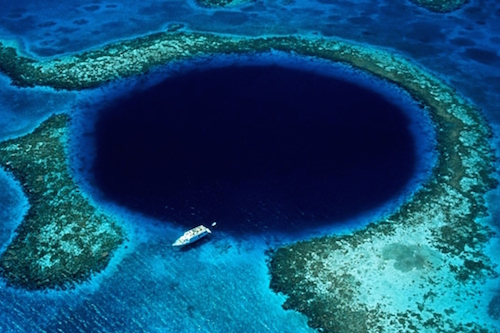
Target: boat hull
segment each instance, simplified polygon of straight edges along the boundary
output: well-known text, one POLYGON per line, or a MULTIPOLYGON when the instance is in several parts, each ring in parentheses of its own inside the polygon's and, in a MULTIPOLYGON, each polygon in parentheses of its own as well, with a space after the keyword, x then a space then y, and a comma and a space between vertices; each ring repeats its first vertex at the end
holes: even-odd
POLYGON ((172 246, 177 247, 181 247, 186 245, 191 244, 208 235, 211 234, 211 230, 203 225, 201 225, 187 231, 172 244, 172 246))

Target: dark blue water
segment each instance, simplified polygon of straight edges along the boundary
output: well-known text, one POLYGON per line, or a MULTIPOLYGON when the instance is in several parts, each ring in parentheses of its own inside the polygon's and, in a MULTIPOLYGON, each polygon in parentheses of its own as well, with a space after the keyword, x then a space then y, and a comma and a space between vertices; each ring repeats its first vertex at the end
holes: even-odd
POLYGON ((378 206, 400 193, 414 173, 416 159, 414 142, 409 127, 410 123, 403 111, 383 96, 351 82, 302 70, 276 66, 249 66, 225 67, 195 71, 172 77, 142 92, 131 93, 99 111, 95 134, 96 154, 92 169, 95 185, 112 201, 143 213, 188 227, 217 220, 219 228, 232 232, 295 231, 336 223, 378 206))

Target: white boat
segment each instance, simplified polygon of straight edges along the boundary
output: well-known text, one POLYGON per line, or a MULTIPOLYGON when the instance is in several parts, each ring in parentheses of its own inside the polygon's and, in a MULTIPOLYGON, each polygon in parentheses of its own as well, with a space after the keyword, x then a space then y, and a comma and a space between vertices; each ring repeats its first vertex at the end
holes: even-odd
POLYGON ((192 243, 208 235, 209 234, 211 234, 211 230, 203 225, 200 225, 187 231, 172 244, 172 246, 179 247, 187 245, 192 243))

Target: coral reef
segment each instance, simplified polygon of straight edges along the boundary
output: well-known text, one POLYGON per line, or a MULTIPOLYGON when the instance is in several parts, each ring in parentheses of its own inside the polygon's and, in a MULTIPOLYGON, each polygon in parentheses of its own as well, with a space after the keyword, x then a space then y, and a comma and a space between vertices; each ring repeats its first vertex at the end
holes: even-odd
POLYGON ((484 248, 494 233, 488 227, 478 222, 478 218, 485 216, 484 194, 498 183, 492 178, 494 155, 489 141, 490 130, 478 111, 448 87, 420 69, 394 57, 376 52, 371 56, 360 57, 355 64, 392 81, 409 91, 422 105, 432 118, 435 127, 438 156, 431 178, 403 205, 392 215, 350 235, 319 238, 283 247, 271 253, 270 268, 272 275, 272 288, 289 296, 284 306, 301 311, 309 317, 311 326, 326 332, 376 332, 381 331, 404 332, 495 332, 494 328, 475 320, 469 314, 488 309, 487 301, 481 295, 486 292, 483 282, 498 275, 489 257, 484 254, 484 248))
POLYGON ((251 2, 247 0, 196 0, 197 4, 201 6, 201 7, 212 8, 218 8, 233 7, 242 5, 251 2))
POLYGON ((117 224, 91 204, 79 191, 68 170, 67 157, 65 153, 67 118, 64 114, 51 117, 32 133, 17 139, 9 140, 0 144, 0 164, 20 182, 30 205, 29 210, 18 228, 12 241, 0 258, 0 274, 7 279, 9 284, 29 289, 65 288, 89 278, 93 272, 99 272, 108 264, 114 250, 122 243, 124 235, 122 230, 117 224))
POLYGON ((443 13, 451 12, 455 10, 459 9, 469 1, 467 0, 410 0, 417 5, 425 8, 432 12, 443 13))

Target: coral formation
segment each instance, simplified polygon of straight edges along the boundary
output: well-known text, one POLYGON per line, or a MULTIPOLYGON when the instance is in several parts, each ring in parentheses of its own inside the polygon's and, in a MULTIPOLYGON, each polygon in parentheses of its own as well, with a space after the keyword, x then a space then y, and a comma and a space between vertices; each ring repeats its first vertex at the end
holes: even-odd
POLYGON ((211 8, 221 8, 238 6, 250 2, 247 0, 197 0, 196 3, 202 7, 211 8))
POLYGON ((32 133, 17 139, 9 140, 0 144, 0 164, 20 182, 30 205, 29 209, 10 244, 0 258, 0 274, 7 279, 9 284, 29 289, 64 288, 88 279, 92 273, 100 271, 108 264, 113 252, 123 241, 124 233, 116 223, 92 205, 80 192, 69 173, 65 148, 66 144, 67 116, 57 115, 50 118, 32 133))
POLYGON ((453 11, 458 9, 468 2, 468 0, 410 0, 417 5, 425 8, 433 12, 441 13, 445 13, 453 11))
POLYGON ((378 331, 445 332, 493 332, 494 328, 476 322, 466 314, 477 312, 479 307, 486 311, 488 305, 482 295, 481 283, 498 275, 494 266, 483 250, 493 233, 488 227, 478 222, 478 218, 485 216, 484 194, 498 184, 492 177, 494 156, 489 140, 490 130, 478 110, 445 85, 415 66, 389 56, 383 57, 378 53, 375 61, 369 62, 370 56, 359 59, 367 69, 398 84, 410 92, 430 114, 435 127, 438 157, 430 179, 404 204, 393 214, 349 235, 329 237, 302 242, 278 249, 271 256, 272 288, 289 296, 285 305, 307 314, 311 326, 330 332, 374 332, 378 331), (356 327, 351 326, 352 321, 357 322, 356 327))

